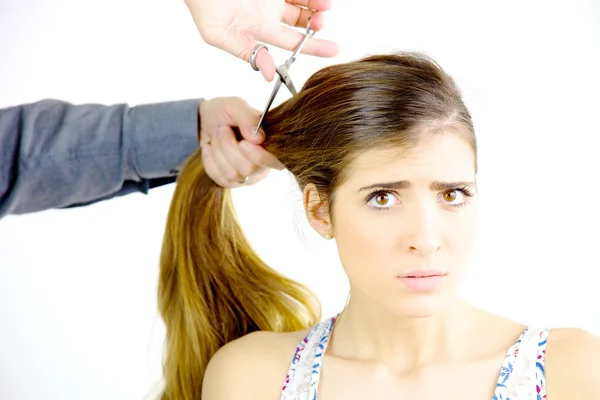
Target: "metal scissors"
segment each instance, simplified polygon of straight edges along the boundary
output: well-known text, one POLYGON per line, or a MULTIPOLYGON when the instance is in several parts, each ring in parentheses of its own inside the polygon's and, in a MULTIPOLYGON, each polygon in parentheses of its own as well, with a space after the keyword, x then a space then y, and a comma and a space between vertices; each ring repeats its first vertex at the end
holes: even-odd
POLYGON ((307 40, 314 35, 315 31, 310 29, 310 16, 308 19, 306 31, 304 37, 291 56, 291 57, 286 60, 284 64, 276 68, 277 80, 269 98, 266 106, 254 131, 255 136, 257 134, 263 121, 264 117, 270 108, 283 82, 293 96, 294 95, 298 94, 289 75, 289 69, 302 49, 307 40))

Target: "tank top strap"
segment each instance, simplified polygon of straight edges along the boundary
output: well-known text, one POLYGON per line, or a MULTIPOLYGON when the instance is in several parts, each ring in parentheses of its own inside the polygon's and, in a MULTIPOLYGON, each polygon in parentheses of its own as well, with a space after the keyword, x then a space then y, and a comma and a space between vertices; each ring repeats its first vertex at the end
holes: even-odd
POLYGON ((549 332, 549 328, 540 328, 528 327, 520 336, 516 343, 510 347, 506 355, 501 371, 494 398, 536 399, 540 400, 545 399, 545 386, 544 365, 545 343, 549 332))
POLYGON ((306 400, 315 398, 320 375, 323 357, 328 344, 332 329, 337 315, 321 322, 314 326, 302 341, 298 345, 292 359, 282 390, 280 400, 306 400))
POLYGON ((546 400, 547 397, 546 392, 545 365, 545 357, 547 341, 550 330, 551 329, 546 327, 538 330, 539 334, 538 339, 537 355, 536 366, 536 378, 537 392, 538 400, 546 400))

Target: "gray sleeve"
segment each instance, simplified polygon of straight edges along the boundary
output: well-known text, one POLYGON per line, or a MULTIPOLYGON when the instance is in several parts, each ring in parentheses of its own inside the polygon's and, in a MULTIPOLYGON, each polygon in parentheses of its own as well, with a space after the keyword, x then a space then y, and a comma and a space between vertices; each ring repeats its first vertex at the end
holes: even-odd
POLYGON ((130 107, 124 104, 109 106, 93 104, 75 105, 56 100, 47 100, 0 110, 0 218, 8 214, 21 214, 53 208, 75 207, 134 192, 147 193, 150 188, 175 181, 181 163, 198 147, 198 99, 130 107))

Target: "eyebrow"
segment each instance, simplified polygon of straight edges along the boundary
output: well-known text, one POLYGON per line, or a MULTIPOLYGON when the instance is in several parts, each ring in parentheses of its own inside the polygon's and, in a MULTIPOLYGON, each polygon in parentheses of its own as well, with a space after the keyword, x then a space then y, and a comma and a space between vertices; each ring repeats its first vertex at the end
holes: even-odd
MULTIPOLYGON (((410 188, 413 184, 409 181, 405 180, 400 181, 383 183, 378 183, 363 187, 358 190, 358 194, 363 191, 376 189, 393 190, 398 190, 410 188)), ((466 186, 472 187, 476 186, 474 182, 465 181, 447 182, 439 181, 435 181, 431 183, 430 188, 433 191, 444 191, 466 186)))

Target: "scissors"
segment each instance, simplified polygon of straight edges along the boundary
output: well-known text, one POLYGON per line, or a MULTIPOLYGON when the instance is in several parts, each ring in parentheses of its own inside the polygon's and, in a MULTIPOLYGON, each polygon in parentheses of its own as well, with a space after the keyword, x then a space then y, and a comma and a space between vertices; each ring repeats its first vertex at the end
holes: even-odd
MULTIPOLYGON (((266 106, 254 131, 254 135, 257 134, 263 121, 264 117, 270 108, 283 82, 293 96, 294 95, 298 94, 289 75, 289 68, 298 56, 307 40, 314 35, 315 31, 310 29, 310 16, 308 19, 305 35, 300 43, 294 51, 290 58, 286 60, 284 64, 276 68, 277 75, 277 80, 269 98, 266 106)), ((250 64, 256 70, 258 70, 255 65, 255 58, 258 50, 265 45, 258 45, 252 53, 250 64)))

